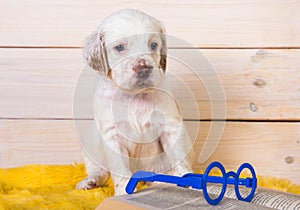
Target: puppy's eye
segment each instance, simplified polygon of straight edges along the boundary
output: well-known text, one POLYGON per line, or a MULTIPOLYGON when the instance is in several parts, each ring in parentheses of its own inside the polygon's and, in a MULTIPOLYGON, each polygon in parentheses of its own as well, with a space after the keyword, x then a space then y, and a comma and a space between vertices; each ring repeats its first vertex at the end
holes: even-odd
POLYGON ((156 51, 157 50, 158 44, 156 42, 152 42, 150 46, 150 47, 152 51, 156 51))
POLYGON ((116 51, 121 52, 125 50, 125 48, 124 44, 118 44, 118 45, 114 47, 116 51))

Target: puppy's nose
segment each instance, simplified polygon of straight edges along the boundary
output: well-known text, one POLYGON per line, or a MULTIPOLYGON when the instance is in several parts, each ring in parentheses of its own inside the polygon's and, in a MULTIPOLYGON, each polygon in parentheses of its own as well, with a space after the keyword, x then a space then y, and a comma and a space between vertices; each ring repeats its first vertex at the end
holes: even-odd
POLYGON ((139 59, 135 62, 137 63, 133 66, 133 71, 137 73, 137 72, 146 68, 147 68, 146 61, 145 59, 139 59))
POLYGON ((142 67, 146 66, 146 60, 144 59, 138 59, 137 61, 138 65, 142 67))

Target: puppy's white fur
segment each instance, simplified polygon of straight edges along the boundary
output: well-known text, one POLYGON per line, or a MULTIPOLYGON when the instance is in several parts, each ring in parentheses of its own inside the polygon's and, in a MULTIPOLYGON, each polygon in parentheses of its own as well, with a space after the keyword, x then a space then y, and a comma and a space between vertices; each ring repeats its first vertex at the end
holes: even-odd
POLYGON ((84 51, 84 56, 88 64, 95 70, 99 71, 102 82, 95 98, 95 118, 96 126, 100 136, 99 152, 103 154, 103 158, 98 161, 98 165, 88 158, 85 158, 88 177, 77 184, 78 189, 89 189, 101 186, 111 174, 115 188, 115 195, 124 194, 128 179, 135 170, 147 170, 157 172, 170 172, 176 175, 181 175, 191 171, 187 158, 187 145, 190 141, 182 122, 179 108, 168 89, 165 78, 167 50, 164 25, 156 19, 136 10, 123 10, 107 17, 93 34, 88 38, 87 45, 84 51))

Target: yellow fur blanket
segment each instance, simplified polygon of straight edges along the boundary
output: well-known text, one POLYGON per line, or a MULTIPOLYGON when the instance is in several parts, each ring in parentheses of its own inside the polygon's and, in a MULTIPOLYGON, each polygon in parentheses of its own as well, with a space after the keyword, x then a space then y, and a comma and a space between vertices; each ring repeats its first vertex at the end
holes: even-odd
MULTIPOLYGON (((76 164, 72 165, 29 165, 21 167, 9 169, 0 169, 0 209, 11 209, 15 210, 22 209, 95 209, 98 204, 105 198, 113 195, 113 188, 111 179, 101 188, 90 190, 74 190, 76 183, 85 177, 85 166, 82 164, 76 164)), ((283 179, 278 179, 266 177, 259 177, 259 186, 300 194, 300 185, 294 185, 288 181, 283 179)))

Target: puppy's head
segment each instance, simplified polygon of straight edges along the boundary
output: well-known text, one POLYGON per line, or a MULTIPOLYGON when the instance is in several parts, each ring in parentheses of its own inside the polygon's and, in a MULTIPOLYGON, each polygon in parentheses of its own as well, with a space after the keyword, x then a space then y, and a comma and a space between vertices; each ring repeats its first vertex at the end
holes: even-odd
POLYGON ((152 87, 158 84, 162 77, 166 69, 166 56, 167 50, 165 34, 165 29, 161 22, 139 11, 129 10, 123 10, 112 15, 105 19, 100 25, 97 30, 88 37, 86 46, 84 50, 84 57, 87 62, 94 70, 102 72, 108 77, 119 87, 128 91, 132 91, 152 87))

